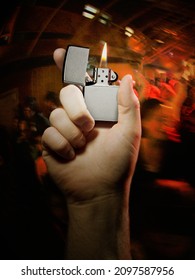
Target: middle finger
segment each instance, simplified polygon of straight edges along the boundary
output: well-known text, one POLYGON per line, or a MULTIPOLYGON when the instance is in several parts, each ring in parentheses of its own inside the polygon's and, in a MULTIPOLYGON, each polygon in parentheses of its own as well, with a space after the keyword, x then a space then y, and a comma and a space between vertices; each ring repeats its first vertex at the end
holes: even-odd
POLYGON ((74 148, 79 148, 84 146, 86 142, 85 136, 84 136, 82 132, 70 119, 67 114, 65 110, 61 108, 57 108, 51 112, 50 119, 49 119, 52 126, 54 126, 70 143, 74 148))

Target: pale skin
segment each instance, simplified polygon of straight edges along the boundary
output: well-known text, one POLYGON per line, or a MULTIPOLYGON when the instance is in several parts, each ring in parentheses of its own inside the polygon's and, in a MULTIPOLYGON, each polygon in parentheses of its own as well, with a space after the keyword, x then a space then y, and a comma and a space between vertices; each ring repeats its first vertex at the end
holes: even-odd
MULTIPOLYGON (((130 259, 129 202, 129 197, 131 180, 133 175, 140 145, 141 129, 139 102, 133 90, 133 81, 131 75, 127 75, 121 80, 118 95, 118 110, 119 114, 117 123, 113 123, 95 122, 86 107, 82 92, 78 87, 71 85, 62 88, 60 95, 60 100, 62 104, 62 108, 58 108, 53 111, 50 116, 50 120, 51 126, 44 133, 42 138, 43 148, 43 156, 50 174, 57 186, 61 189, 65 196, 67 203, 69 219, 69 224, 67 240, 67 246, 65 250, 65 259, 130 259)), ((65 53, 65 49, 57 49, 54 53, 54 59, 59 69, 62 69, 62 65, 65 53)))

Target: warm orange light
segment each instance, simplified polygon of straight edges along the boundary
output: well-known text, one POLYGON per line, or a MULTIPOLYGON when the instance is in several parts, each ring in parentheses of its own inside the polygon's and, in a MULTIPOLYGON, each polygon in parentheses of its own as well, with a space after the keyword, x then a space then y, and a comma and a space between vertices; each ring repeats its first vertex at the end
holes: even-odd
POLYGON ((105 41, 102 53, 100 62, 100 66, 98 67, 102 68, 106 68, 107 66, 107 44, 105 41))

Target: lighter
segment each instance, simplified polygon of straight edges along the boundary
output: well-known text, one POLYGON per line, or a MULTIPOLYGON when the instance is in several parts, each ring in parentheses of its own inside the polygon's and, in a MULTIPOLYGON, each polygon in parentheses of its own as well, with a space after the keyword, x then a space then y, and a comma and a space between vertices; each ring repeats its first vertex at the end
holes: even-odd
POLYGON ((67 47, 63 68, 62 79, 64 83, 79 85, 83 87, 83 93, 85 102, 88 109, 91 114, 95 120, 100 121, 117 121, 118 118, 117 99, 118 86, 111 84, 118 79, 118 75, 115 72, 108 68, 98 68, 94 67, 92 72, 92 76, 89 81, 86 75, 88 59, 89 55, 89 48, 84 47, 72 46, 73 45, 67 47))

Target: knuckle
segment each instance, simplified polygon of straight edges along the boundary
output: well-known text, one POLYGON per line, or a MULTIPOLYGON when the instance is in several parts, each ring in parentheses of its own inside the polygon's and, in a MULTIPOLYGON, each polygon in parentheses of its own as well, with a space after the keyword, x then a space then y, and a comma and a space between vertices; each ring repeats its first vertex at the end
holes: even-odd
POLYGON ((70 146, 68 142, 64 138, 60 137, 58 140, 57 142, 56 140, 55 146, 55 150, 57 153, 66 152, 70 149, 69 146, 70 146))
POLYGON ((85 110, 80 109, 79 111, 73 113, 71 117, 72 121, 77 124, 80 124, 81 123, 87 118, 85 110))
POLYGON ((70 135, 70 141, 75 143, 80 142, 83 138, 83 133, 82 135, 81 131, 77 130, 72 130, 71 134, 70 135))

